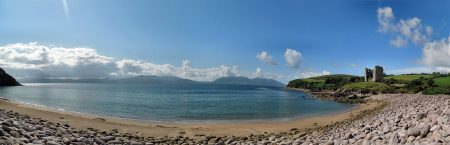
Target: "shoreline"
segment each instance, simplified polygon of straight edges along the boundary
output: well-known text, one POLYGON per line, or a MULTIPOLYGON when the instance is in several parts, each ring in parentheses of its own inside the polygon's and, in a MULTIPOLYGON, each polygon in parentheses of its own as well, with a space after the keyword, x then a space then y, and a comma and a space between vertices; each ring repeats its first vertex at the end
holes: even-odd
POLYGON ((52 145, 69 144, 131 144, 135 145, 174 144, 258 144, 266 145, 273 144, 450 144, 450 95, 395 94, 381 94, 366 98, 368 103, 362 105, 358 108, 349 112, 325 116, 308 118, 295 121, 271 123, 249 123, 227 124, 216 124, 212 125, 198 124, 181 125, 179 124, 164 126, 160 124, 137 123, 129 120, 122 122, 116 120, 93 118, 58 113, 40 110, 29 106, 8 101, 0 101, 0 131, 1 135, 0 144, 48 144, 52 145), (161 136, 150 133, 167 134, 161 136), (165 136, 172 132, 176 135, 165 136), (34 114, 26 115, 27 111, 34 114), (368 105, 374 108, 366 109, 368 105), (85 125, 96 126, 91 128, 85 125), (87 129, 82 128, 83 123, 87 129), (61 120, 67 121, 61 124, 61 120), (127 129, 125 133, 123 129, 127 129))
POLYGON ((77 129, 85 129, 92 128, 104 131, 108 131, 117 129, 120 133, 128 133, 146 137, 183 136, 193 137, 216 136, 247 136, 253 134, 276 133, 286 132, 294 128, 303 131, 311 129, 323 127, 338 122, 344 121, 358 115, 367 110, 370 110, 381 105, 381 103, 372 102, 359 104, 351 109, 340 112, 317 116, 310 116, 285 120, 274 120, 266 121, 262 120, 252 121, 237 121, 229 122, 207 123, 185 123, 163 122, 155 122, 133 119, 103 116, 93 115, 62 110, 46 107, 42 107, 10 100, 6 99, 0 99, 0 109, 11 110, 11 111, 27 115, 31 117, 44 119, 55 123, 68 124, 77 129))
MULTIPOLYGON (((15 103, 17 105, 21 105, 35 109, 39 110, 52 112, 77 116, 83 117, 103 119, 131 121, 146 123, 155 124, 176 124, 180 125, 201 124, 209 125, 220 124, 234 124, 238 123, 242 124, 261 123, 278 123, 296 121, 307 118, 314 117, 319 117, 338 114, 343 113, 349 112, 360 107, 360 104, 351 104, 355 106, 353 106, 343 110, 334 112, 330 112, 322 114, 313 114, 302 116, 298 116, 278 118, 254 119, 240 119, 218 120, 198 120, 176 121, 166 121, 150 120, 135 118, 131 118, 116 116, 101 115, 85 113, 82 112, 72 111, 60 108, 55 108, 47 106, 36 104, 28 103, 20 101, 11 100, 6 98, 0 97, 0 101, 6 101, 11 103, 15 103)), ((331 100, 325 100, 328 101, 333 101, 331 100)), ((0 108, 1 110, 1 105, 0 108)))

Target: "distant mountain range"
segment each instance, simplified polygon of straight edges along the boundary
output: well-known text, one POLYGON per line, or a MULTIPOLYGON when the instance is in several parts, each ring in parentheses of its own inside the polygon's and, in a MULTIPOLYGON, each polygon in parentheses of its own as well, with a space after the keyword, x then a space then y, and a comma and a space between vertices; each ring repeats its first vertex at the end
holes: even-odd
POLYGON ((272 79, 260 78, 255 78, 251 79, 246 77, 223 77, 217 79, 210 83, 217 84, 221 84, 240 85, 246 85, 265 86, 270 86, 281 87, 285 86, 285 85, 277 81, 272 79))
POLYGON ((96 78, 88 79, 63 79, 45 78, 21 78, 16 80, 20 81, 18 82, 27 83, 105 83, 111 81, 111 79, 100 79, 96 78))
POLYGON ((147 75, 142 75, 140 76, 132 77, 114 80, 109 81, 111 82, 118 83, 130 83, 149 84, 191 84, 200 83, 192 80, 186 79, 185 79, 173 76, 165 76, 147 75))
POLYGON ((284 87, 285 85, 277 81, 272 79, 260 78, 255 78, 251 79, 246 77, 225 77, 219 78, 211 82, 200 82, 181 78, 173 76, 167 76, 145 75, 131 77, 119 79, 106 78, 102 79, 60 79, 38 78, 29 78, 19 79, 20 82, 25 83, 125 83, 148 84, 178 84, 183 85, 183 84, 187 85, 192 84, 213 84, 244 85, 267 86, 284 87))

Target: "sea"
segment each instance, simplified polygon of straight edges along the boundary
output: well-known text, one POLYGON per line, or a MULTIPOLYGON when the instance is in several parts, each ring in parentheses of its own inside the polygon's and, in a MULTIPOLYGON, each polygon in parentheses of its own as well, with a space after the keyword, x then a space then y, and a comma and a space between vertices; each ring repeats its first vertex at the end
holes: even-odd
POLYGON ((281 87, 271 87, 259 86, 206 84, 184 85, 167 85, 129 84, 97 83, 30 83, 23 86, 9 87, 0 87, 0 97, 19 102, 28 104, 71 112, 100 116, 104 116, 140 120, 154 122, 197 123, 210 123, 256 121, 285 121, 296 119, 323 115, 346 111, 355 107, 355 105, 339 103, 332 101, 320 100, 316 99, 311 95, 301 91, 288 89, 281 87))

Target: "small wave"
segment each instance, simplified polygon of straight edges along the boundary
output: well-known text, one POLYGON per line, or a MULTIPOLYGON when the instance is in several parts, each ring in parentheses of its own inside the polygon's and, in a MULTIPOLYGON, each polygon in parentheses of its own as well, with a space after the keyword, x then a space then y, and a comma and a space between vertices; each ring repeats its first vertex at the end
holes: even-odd
POLYGON ((72 111, 68 111, 64 109, 61 108, 51 107, 44 105, 39 104, 31 103, 20 101, 15 101, 18 103, 27 105, 32 106, 39 107, 47 109, 53 109, 58 111, 69 112, 74 112, 72 111))
POLYGON ((19 103, 33 106, 42 107, 48 108, 48 106, 37 104, 20 101, 16 101, 19 103))
POLYGON ((67 110, 59 108, 55 109, 61 111, 67 111, 67 110))

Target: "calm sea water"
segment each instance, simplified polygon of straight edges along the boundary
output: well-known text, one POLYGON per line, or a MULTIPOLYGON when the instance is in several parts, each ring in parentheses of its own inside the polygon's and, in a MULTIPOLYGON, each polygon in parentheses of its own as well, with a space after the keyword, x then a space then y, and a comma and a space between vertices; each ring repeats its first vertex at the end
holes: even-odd
POLYGON ((330 101, 317 100, 302 92, 290 90, 284 88, 251 86, 227 85, 206 85, 172 86, 163 86, 135 84, 105 84, 97 83, 79 84, 75 83, 67 84, 49 83, 51 84, 24 84, 27 86, 13 87, 0 87, 0 96, 12 100, 64 110, 96 115, 146 120, 151 121, 182 122, 205 122, 255 120, 280 120, 322 115, 346 110, 355 106, 347 104, 343 104, 330 101))

